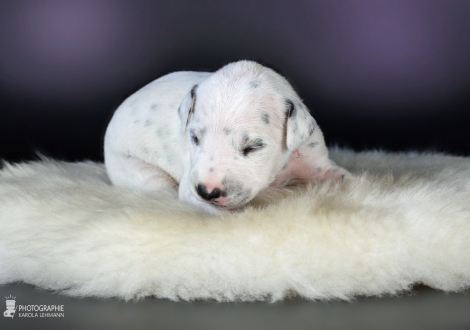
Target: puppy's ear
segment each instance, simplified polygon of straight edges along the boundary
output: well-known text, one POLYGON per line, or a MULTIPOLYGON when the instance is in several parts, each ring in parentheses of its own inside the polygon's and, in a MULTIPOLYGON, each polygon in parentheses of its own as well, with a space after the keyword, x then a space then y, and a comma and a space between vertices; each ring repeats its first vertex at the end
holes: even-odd
POLYGON ((300 100, 294 103, 294 101, 290 99, 286 99, 285 103, 286 105, 286 145, 288 149, 292 151, 296 149, 310 137, 313 133, 317 126, 315 121, 304 104, 300 100))
POLYGON ((194 85, 190 92, 186 95, 179 107, 178 111, 181 123, 181 127, 186 131, 190 120, 194 112, 194 109, 196 101, 196 90, 198 86, 199 85, 194 85))

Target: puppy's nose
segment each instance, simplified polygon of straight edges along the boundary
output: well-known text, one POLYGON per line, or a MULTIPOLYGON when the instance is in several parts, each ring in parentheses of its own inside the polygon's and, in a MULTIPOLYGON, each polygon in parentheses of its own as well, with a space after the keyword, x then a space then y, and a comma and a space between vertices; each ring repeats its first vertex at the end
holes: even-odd
POLYGON ((222 196, 225 196, 225 194, 221 189, 217 187, 215 188, 209 193, 206 186, 204 184, 200 183, 196 186, 196 190, 199 196, 203 198, 205 200, 210 201, 218 198, 222 196))

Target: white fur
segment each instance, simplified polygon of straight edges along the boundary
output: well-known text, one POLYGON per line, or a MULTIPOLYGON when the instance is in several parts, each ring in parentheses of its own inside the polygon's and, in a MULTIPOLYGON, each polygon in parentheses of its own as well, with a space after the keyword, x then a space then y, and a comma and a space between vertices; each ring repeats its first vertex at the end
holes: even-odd
POLYGON ((289 83, 275 72, 254 62, 240 61, 228 65, 214 73, 178 72, 170 74, 156 80, 129 97, 117 110, 108 127, 105 138, 105 161, 108 174, 114 185, 153 191, 178 189, 179 198, 213 213, 240 208, 268 186, 284 186, 293 182, 332 178, 339 178, 348 173, 330 161, 321 130, 289 83), (225 194, 210 201, 203 200, 197 192, 197 185, 206 186, 208 194, 217 188, 225 194), (243 151, 249 146, 258 146, 247 155, 243 151), (292 116, 285 116, 292 105, 292 116))
POLYGON ((446 291, 457 291, 470 287, 470 159, 437 155, 359 153, 332 151, 331 157, 357 176, 343 184, 321 183, 315 186, 278 189, 272 188, 261 193, 244 211, 219 217, 210 216, 194 206, 179 202, 169 191, 153 192, 134 191, 110 186, 103 164, 44 161, 27 164, 7 165, 0 173, 0 284, 20 281, 75 296, 117 297, 127 299, 153 296, 175 300, 214 299, 222 301, 280 299, 293 294, 310 299, 349 299, 358 295, 374 295, 395 294, 410 288, 413 283, 420 283, 446 291), (369 174, 361 173, 366 168, 369 174))

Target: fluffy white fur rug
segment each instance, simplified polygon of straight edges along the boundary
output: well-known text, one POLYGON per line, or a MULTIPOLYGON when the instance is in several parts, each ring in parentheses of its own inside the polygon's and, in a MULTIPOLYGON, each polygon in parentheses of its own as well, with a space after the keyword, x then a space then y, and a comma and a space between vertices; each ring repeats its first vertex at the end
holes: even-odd
POLYGON ((267 191, 244 211, 224 217, 209 216, 188 205, 178 202, 171 193, 147 194, 110 187, 102 164, 89 163, 67 163, 48 160, 26 164, 6 165, 0 172, 0 283, 23 282, 77 296, 117 297, 129 299, 153 296, 175 300, 214 299, 221 301, 248 300, 278 300, 290 295, 298 295, 310 299, 349 299, 358 295, 374 295, 395 294, 408 289, 416 282, 447 291, 457 291, 470 287, 470 159, 437 155, 364 153, 336 150, 331 155, 334 160, 357 175, 357 179, 344 184, 331 184, 267 191))

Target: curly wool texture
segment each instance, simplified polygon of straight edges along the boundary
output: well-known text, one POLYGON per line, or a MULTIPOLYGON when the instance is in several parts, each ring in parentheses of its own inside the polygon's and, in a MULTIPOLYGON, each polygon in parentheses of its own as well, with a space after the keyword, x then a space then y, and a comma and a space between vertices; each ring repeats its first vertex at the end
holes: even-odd
POLYGON ((296 294, 307 299, 350 299, 356 296, 377 296, 400 293, 418 282, 443 291, 462 291, 470 285, 470 159, 433 154, 388 154, 381 152, 356 153, 343 150, 333 150, 330 155, 337 163, 354 173, 356 178, 341 184, 326 183, 265 191, 243 211, 220 217, 208 215, 192 206, 178 201, 173 191, 149 194, 110 187, 103 165, 95 163, 66 163, 46 159, 28 164, 5 165, 0 172, 0 283, 23 282, 75 296, 116 297, 128 300, 152 296, 174 300, 214 299, 220 301, 279 300, 296 294))

